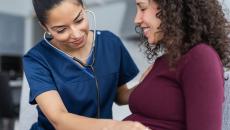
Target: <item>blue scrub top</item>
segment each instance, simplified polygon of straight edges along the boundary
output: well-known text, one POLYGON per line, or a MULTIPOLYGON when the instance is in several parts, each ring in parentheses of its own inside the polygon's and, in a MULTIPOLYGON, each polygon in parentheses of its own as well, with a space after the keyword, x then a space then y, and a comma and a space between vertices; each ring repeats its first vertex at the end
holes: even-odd
MULTIPOLYGON (((36 104, 35 98, 42 93, 47 91, 54 90, 58 91, 65 106, 69 112, 88 117, 96 118, 97 114, 97 94, 95 80, 92 76, 92 71, 89 69, 85 69, 79 66, 73 59, 61 52, 56 49, 49 44, 42 40, 25 55, 23 59, 24 65, 24 69, 30 88, 30 97, 29 102, 32 104, 36 104)), ((112 119, 112 105, 115 99, 117 87, 122 85, 126 83, 135 77, 139 71, 120 39, 115 35, 108 31, 96 31, 95 52, 92 53, 88 60, 89 64, 93 61, 93 54, 95 54, 95 63, 93 66, 95 70, 95 74, 98 81, 100 92, 100 100, 101 118, 105 118, 112 119)), ((38 122, 30 129, 37 130, 54 130, 54 128, 41 111, 37 105, 38 115, 38 122)))

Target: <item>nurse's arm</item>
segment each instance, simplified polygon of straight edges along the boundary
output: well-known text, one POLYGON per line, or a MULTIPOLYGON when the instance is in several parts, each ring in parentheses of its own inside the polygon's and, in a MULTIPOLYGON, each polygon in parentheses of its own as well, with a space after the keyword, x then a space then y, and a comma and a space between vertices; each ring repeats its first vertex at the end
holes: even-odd
MULTIPOLYGON (((128 104, 128 102, 130 95, 132 92, 137 86, 137 85, 129 89, 128 90, 127 84, 125 84, 119 87, 118 88, 116 96, 116 103, 119 105, 124 105, 128 104)), ((154 65, 150 65, 145 71, 142 75, 139 81, 139 82, 143 82, 142 81, 148 74, 151 70, 153 66, 154 65)))
POLYGON ((61 99, 60 96, 56 90, 52 90, 43 93, 36 97, 36 101, 41 110, 45 115, 47 118, 55 128, 57 130, 135 130, 144 130, 147 128, 141 124, 136 122, 126 121, 118 121, 106 119, 97 119, 85 117, 74 114, 68 112, 61 99))
POLYGON ((123 85, 119 87, 118 86, 116 97, 116 101, 115 99, 116 104, 120 105, 124 105, 128 104, 129 97, 132 92, 135 88, 136 86, 132 88, 129 89, 127 86, 127 84, 125 84, 123 85))

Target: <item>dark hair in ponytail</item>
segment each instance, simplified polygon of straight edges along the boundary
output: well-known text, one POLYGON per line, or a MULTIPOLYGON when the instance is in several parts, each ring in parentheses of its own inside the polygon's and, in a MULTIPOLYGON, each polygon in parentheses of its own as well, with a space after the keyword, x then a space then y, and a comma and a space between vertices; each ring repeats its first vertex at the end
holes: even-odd
MULTIPOLYGON (((36 14, 39 21, 42 25, 46 25, 45 24, 47 21, 47 12, 54 8, 54 7, 58 5, 62 2, 66 0, 32 0, 33 6, 36 14)), ((78 5, 79 4, 83 6, 83 4, 82 0, 73 0, 71 1, 76 1, 78 5)))

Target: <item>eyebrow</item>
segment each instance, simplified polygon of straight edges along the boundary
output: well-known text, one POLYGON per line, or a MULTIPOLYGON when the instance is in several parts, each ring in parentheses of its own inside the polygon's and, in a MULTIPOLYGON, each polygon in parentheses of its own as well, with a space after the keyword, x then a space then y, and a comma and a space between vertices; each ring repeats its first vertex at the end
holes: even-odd
MULTIPOLYGON (((82 9, 74 19, 73 21, 76 21, 80 16, 83 10, 82 9)), ((51 29, 57 29, 55 28, 65 27, 65 25, 59 25, 51 27, 51 29)))

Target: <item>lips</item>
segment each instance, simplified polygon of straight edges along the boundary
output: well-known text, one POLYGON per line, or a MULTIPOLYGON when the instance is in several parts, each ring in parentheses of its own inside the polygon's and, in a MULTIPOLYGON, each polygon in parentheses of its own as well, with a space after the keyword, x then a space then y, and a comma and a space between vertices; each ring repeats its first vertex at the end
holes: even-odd
POLYGON ((84 40, 84 36, 81 37, 76 39, 75 39, 69 43, 76 44, 81 44, 84 40))
POLYGON ((146 28, 143 28, 144 35, 147 37, 150 31, 150 28, 144 27, 146 28))

